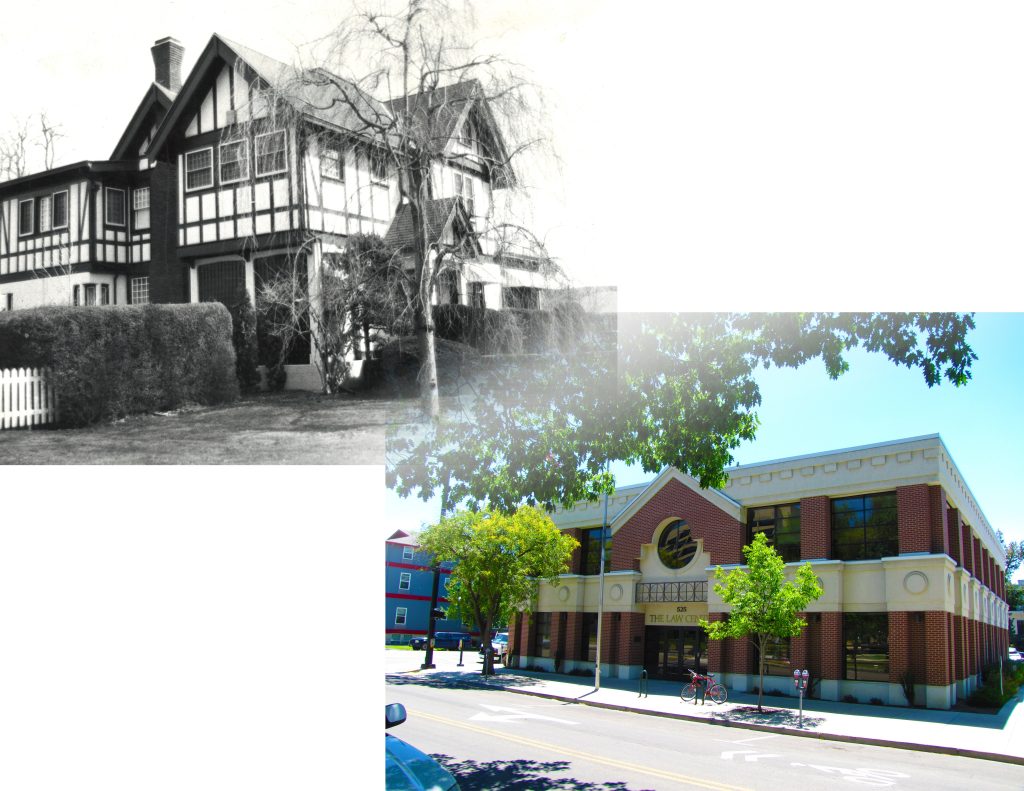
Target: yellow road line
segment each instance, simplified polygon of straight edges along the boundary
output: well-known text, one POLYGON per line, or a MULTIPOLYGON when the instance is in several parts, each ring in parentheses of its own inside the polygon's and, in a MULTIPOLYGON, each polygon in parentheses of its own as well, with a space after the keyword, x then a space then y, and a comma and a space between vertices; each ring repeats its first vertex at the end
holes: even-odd
POLYGON ((749 791, 741 787, 724 784, 713 781, 665 771, 576 750, 511 734, 504 731, 498 731, 447 718, 421 711, 416 711, 416 718, 421 717, 467 730, 521 744, 551 751, 555 753, 592 761, 617 768, 638 772, 660 778, 718 791, 749 791))

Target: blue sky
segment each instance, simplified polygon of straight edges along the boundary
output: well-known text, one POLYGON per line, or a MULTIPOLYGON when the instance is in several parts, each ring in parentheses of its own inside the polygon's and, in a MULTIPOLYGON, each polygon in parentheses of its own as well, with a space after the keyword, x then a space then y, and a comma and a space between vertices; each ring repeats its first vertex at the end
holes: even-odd
MULTIPOLYGON (((958 389, 946 382, 929 389, 920 373, 896 366, 883 357, 860 352, 850 355, 851 370, 837 380, 830 380, 819 360, 798 369, 769 369, 757 374, 763 402, 758 411, 761 422, 756 441, 742 445, 734 454, 737 463, 750 463, 928 434, 939 433, 991 525, 1009 540, 1024 540, 1024 523, 1020 520, 1019 485, 1022 469, 1016 449, 1024 447, 1024 417, 1021 413, 1024 388, 1024 313, 979 313, 969 340, 978 357, 973 366, 973 381, 958 389)), ((417 528, 421 522, 437 520, 438 503, 403 499, 387 492, 385 530, 417 528)), ((620 484, 647 481, 653 476, 622 466, 617 473, 620 484)))

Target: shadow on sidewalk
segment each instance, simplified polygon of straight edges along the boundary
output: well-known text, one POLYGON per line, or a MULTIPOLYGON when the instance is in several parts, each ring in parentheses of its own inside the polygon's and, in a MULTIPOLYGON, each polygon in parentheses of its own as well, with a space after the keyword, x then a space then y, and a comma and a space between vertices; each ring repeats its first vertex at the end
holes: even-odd
POLYGON ((502 688, 509 686, 527 689, 544 687, 544 680, 525 676, 506 674, 497 674, 487 677, 478 672, 446 671, 434 671, 428 672, 385 673, 386 684, 409 686, 427 686, 463 689, 486 687, 502 688))
POLYGON ((552 791, 556 789, 570 791, 627 791, 628 787, 625 782, 611 781, 596 783, 558 775, 572 770, 572 765, 569 761, 499 760, 487 761, 459 760, 447 755, 434 753, 433 757, 455 776, 462 791, 482 791, 499 788, 505 791, 552 791))
MULTIPOLYGON (((760 713, 755 706, 741 706, 725 711, 711 711, 710 719, 721 721, 741 722, 761 725, 794 728, 798 728, 800 721, 799 713, 789 709, 782 709, 764 708, 760 713)), ((803 728, 815 728, 825 722, 825 718, 808 716, 805 711, 803 718, 803 728)))

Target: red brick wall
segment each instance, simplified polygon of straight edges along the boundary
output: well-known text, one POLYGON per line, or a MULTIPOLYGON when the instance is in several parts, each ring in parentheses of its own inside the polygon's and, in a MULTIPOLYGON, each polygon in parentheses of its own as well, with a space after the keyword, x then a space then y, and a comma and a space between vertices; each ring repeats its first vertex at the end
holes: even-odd
POLYGON ((949 685, 952 681, 950 670, 950 650, 948 640, 948 613, 936 611, 924 612, 924 638, 923 642, 926 652, 926 659, 923 663, 925 671, 925 683, 932 685, 949 685))
MULTIPOLYGON (((724 641, 720 640, 709 640, 707 644, 707 665, 709 673, 720 673, 725 672, 725 662, 724 641)), ((718 612, 713 612, 708 614, 708 620, 712 622, 720 621, 724 620, 725 614, 718 612)))
POLYGON ((830 498, 824 497, 802 498, 801 503, 801 559, 805 560, 814 559, 828 559, 831 555, 831 517, 830 498))
POLYGON ((566 646, 567 613, 563 612, 553 612, 551 616, 552 622, 552 635, 551 644, 552 658, 557 657, 564 657, 567 655, 566 646))
POLYGON ((902 675, 911 665, 910 649, 912 644, 911 629, 911 613, 903 611, 890 611, 888 615, 889 681, 893 683, 899 683, 902 675))
POLYGON ((838 612, 822 612, 819 630, 819 655, 820 666, 818 670, 818 678, 834 680, 842 679, 843 675, 844 650, 842 628, 842 614, 838 612))
POLYGON ((931 522, 931 553, 949 554, 949 538, 945 515, 946 506, 945 495, 940 485, 928 486, 929 492, 929 510, 931 522))
POLYGON ((900 554, 916 552, 929 552, 931 548, 931 505, 928 484, 918 484, 910 486, 898 487, 896 491, 897 495, 899 547, 900 554))
POLYGON ((574 660, 581 659, 580 652, 582 636, 582 614, 577 612, 567 612, 564 641, 562 642, 564 660, 574 660))
POLYGON ((675 479, 671 479, 615 533, 612 545, 611 570, 639 570, 640 546, 652 543, 655 529, 668 518, 679 518, 687 521, 693 537, 704 540, 704 549, 710 552, 712 564, 741 563, 744 532, 742 524, 675 479))
POLYGON ((618 634, 620 663, 630 665, 642 665, 644 660, 643 651, 643 641, 645 626, 644 613, 623 613, 618 625, 618 634))

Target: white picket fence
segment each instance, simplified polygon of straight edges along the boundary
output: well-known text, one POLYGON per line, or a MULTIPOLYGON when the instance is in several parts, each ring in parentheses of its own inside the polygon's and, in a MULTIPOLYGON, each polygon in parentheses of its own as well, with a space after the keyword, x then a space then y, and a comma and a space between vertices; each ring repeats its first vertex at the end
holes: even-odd
POLYGON ((0 429, 27 427, 54 422, 57 418, 57 400, 52 385, 47 383, 45 369, 23 369, 0 369, 0 429))

